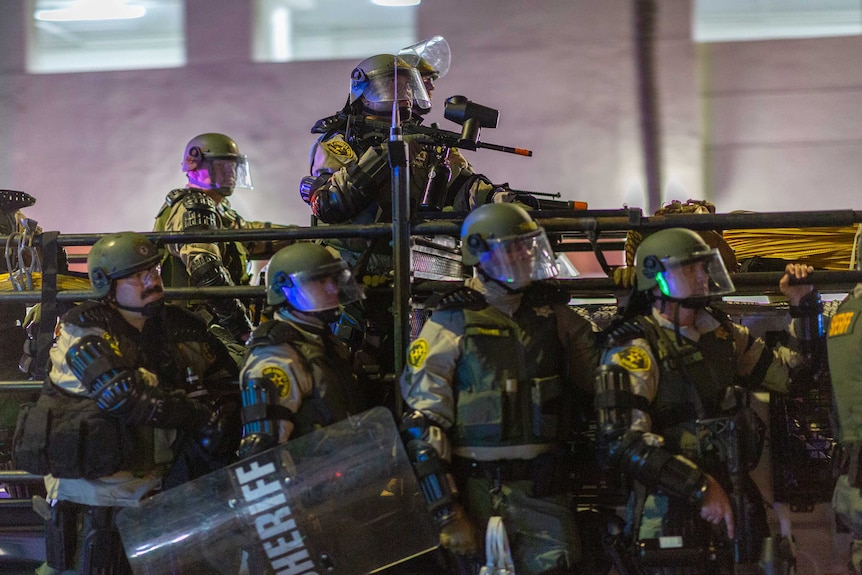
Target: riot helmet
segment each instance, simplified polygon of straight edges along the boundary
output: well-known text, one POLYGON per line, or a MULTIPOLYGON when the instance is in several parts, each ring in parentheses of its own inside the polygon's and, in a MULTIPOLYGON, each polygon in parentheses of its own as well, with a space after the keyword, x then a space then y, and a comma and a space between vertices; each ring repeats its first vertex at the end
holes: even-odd
POLYGON ((186 172, 190 182, 196 186, 205 189, 213 189, 223 196, 230 196, 235 188, 253 189, 247 158, 245 155, 239 153, 238 147, 234 140, 224 134, 216 133, 205 133, 197 136, 190 140, 186 146, 182 163, 182 170, 186 172))
POLYGON ((668 228, 654 233, 646 237, 638 247, 635 258, 638 291, 648 291, 657 286, 661 294, 660 298, 675 301, 704 302, 714 297, 732 293, 735 289, 718 249, 712 248, 696 233, 686 228, 668 228))
POLYGON ((163 252, 144 236, 134 232, 127 231, 109 234, 101 238, 93 245, 88 254, 87 259, 88 275, 94 290, 100 298, 108 295, 113 280, 125 278, 138 272, 152 268, 160 263, 163 258, 163 252))
POLYGON ((554 255, 544 229, 538 226, 524 209, 512 203, 493 203, 480 206, 471 212, 464 220, 461 231, 462 261, 465 265, 477 266, 487 277, 513 289, 524 288, 532 282, 556 277, 558 270, 554 255))
POLYGON ((345 262, 334 255, 323 246, 312 242, 299 242, 281 249, 270 259, 266 274, 267 301, 268 305, 285 306, 301 312, 312 313, 338 309, 343 305, 359 300, 363 297, 362 291, 345 262))
POLYGON ((372 114, 381 115, 392 111, 392 104, 397 99, 401 108, 407 110, 416 106, 420 108, 430 108, 430 98, 425 88, 418 70, 399 57, 391 54, 380 54, 365 59, 354 68, 351 74, 349 104, 353 105, 357 101, 372 114), (396 97, 395 82, 396 73, 398 84, 396 97))

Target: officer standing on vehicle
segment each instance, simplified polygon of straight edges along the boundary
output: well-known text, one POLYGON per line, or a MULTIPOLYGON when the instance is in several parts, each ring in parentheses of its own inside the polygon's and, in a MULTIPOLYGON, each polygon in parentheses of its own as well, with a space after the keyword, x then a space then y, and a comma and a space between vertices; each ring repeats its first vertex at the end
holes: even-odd
MULTIPOLYGON (((238 371, 224 347, 198 316, 179 307, 165 305, 160 270, 162 254, 146 237, 129 231, 106 235, 93 246, 87 257, 88 274, 99 299, 78 305, 62 317, 58 337, 50 353, 51 367, 42 394, 19 429, 22 437, 15 454, 19 467, 35 473, 46 473, 45 482, 51 515, 46 525, 46 563, 37 571, 42 574, 69 573, 92 575, 131 573, 114 521, 120 508, 137 505, 142 499, 164 487, 165 482, 186 480, 194 477, 171 478, 180 453, 189 453, 188 442, 217 459, 230 435, 213 414, 218 391, 233 388, 238 371)), ((184 460, 182 473, 189 468, 184 460)))
MULTIPOLYGON (((859 407, 862 403, 862 329, 857 323, 862 311, 862 283, 856 285, 831 318, 828 331, 827 348, 833 395, 833 412, 838 424, 836 438, 839 443, 834 460, 839 474, 834 489, 832 503, 838 523, 850 529, 852 536, 850 555, 850 572, 856 575, 862 574, 862 492, 862 477, 859 454, 862 447, 862 417, 859 412, 859 407)), ((857 269, 862 268, 857 260, 857 269)))
POLYGON ((578 529, 570 509, 565 480, 569 475, 563 444, 572 426, 574 408, 592 391, 592 375, 597 359, 592 325, 568 306, 569 294, 541 282, 558 274, 555 259, 544 230, 536 225, 525 210, 513 204, 486 204, 471 212, 462 224, 461 241, 464 263, 475 266, 475 275, 463 286, 441 297, 410 349, 400 388, 408 411, 403 423, 407 449, 426 493, 433 494, 428 502, 441 530, 441 546, 468 558, 480 549, 478 534, 483 532, 491 515, 501 515, 510 537, 516 573, 527 575, 549 572, 576 574, 581 557, 578 529), (515 534, 540 532, 542 537, 521 537, 515 534))
MULTIPOLYGON (((320 222, 331 224, 356 223, 370 223, 387 220, 391 214, 391 198, 390 171, 386 149, 392 117, 393 103, 397 102, 403 127, 422 122, 422 118, 414 110, 430 111, 431 101, 419 71, 400 57, 390 54, 379 54, 363 60, 352 70, 349 99, 341 113, 318 121, 311 132, 322 134, 312 147, 310 173, 301 182, 300 193, 320 222), (363 127, 364 119, 385 123, 387 130, 363 127), (396 73, 398 80, 397 92, 395 84, 396 73)), ((429 183, 429 176, 432 171, 443 179, 441 183, 430 183, 443 189, 437 205, 424 207, 439 210, 447 206, 465 212, 485 203, 522 201, 530 205, 532 198, 515 194, 504 187, 492 185, 484 175, 476 174, 464 158, 453 149, 435 150, 433 145, 419 144, 420 136, 410 135, 408 130, 409 162, 411 170, 411 196, 414 207, 419 207, 429 183), (445 161, 447 170, 434 170, 445 161)))
POLYGON ((267 304, 276 307, 273 320, 261 323, 247 343, 249 350, 241 375, 244 433, 240 451, 241 458, 249 457, 269 448, 368 409, 356 385, 346 345, 334 336, 328 325, 337 320, 342 306, 362 298, 362 292, 345 263, 323 246, 309 242, 300 242, 281 249, 270 259, 266 281, 267 304))
MULTIPOLYGON (((368 224, 391 221, 391 173, 387 149, 394 101, 399 109, 402 126, 418 125, 423 120, 416 110, 430 110, 431 102, 418 70, 393 54, 379 54, 363 60, 352 70, 348 102, 340 113, 318 121, 311 132, 321 134, 312 147, 310 173, 301 181, 300 192, 315 218, 323 224, 368 224), (375 121, 386 129, 367 127, 365 121, 375 121)), ((515 195, 489 182, 484 176, 475 173, 457 149, 418 143, 419 137, 405 130, 409 157, 411 214, 419 210, 439 211, 445 207, 466 211, 486 202, 515 200, 515 195)), ((367 373, 370 380, 382 380, 394 370, 391 298, 388 293, 380 298, 372 291, 364 305, 349 306, 336 329, 358 356, 358 372, 367 373)), ((394 266, 389 237, 369 241, 357 239, 326 240, 326 244, 336 249, 352 269, 357 281, 370 287, 391 286, 394 266)), ((382 395, 386 395, 390 386, 384 383, 382 395)))
MULTIPOLYGON (((669 228, 647 236, 638 247, 635 258, 637 289, 622 320, 603 333, 604 350, 596 383, 596 403, 599 419, 599 440, 611 469, 622 473, 632 484, 626 535, 630 546, 620 552, 635 573, 730 573, 731 563, 758 564, 764 539, 769 535, 764 500, 748 472, 758 464, 763 426, 749 406, 749 389, 761 385, 774 392, 786 392, 793 371, 804 359, 786 348, 773 349, 709 305, 714 300, 735 290, 717 249, 710 248, 698 234, 683 228, 669 228), (708 548, 718 549, 716 561, 698 560, 708 548), (661 543, 676 537, 673 549, 661 543)), ((790 344, 799 344, 796 338, 819 337, 812 327, 819 325, 822 306, 811 285, 791 285, 791 279, 806 277, 813 269, 802 264, 788 264, 778 287, 790 302, 790 344)))
MULTIPOLYGON (((231 206, 229 198, 236 188, 253 189, 247 157, 241 154, 234 140, 221 133, 205 133, 192 138, 186 146, 181 167, 188 180, 186 187, 170 191, 156 218, 154 231, 195 232, 214 230, 259 229, 274 227, 270 222, 245 221, 231 206)), ((168 246, 169 257, 165 260, 163 273, 166 285, 173 287, 202 287, 244 285, 249 284, 249 256, 268 256, 285 244, 269 242, 233 242, 173 244, 168 246)), ((210 324, 221 326, 234 341, 243 343, 251 332, 252 324, 246 305, 237 298, 214 298, 197 304, 195 311, 204 317, 210 324)))
MULTIPOLYGON (((267 304, 276 307, 273 318, 256 328, 247 343, 249 350, 241 375, 244 434, 239 451, 240 459, 252 457, 268 449, 354 415, 369 408, 353 375, 348 347, 332 333, 329 325, 337 320, 342 306, 359 300, 363 295, 346 264, 321 245, 309 242, 299 242, 278 251, 269 262, 266 279, 267 304)), ((250 572, 257 574, 270 573, 263 550, 247 549, 250 572)))

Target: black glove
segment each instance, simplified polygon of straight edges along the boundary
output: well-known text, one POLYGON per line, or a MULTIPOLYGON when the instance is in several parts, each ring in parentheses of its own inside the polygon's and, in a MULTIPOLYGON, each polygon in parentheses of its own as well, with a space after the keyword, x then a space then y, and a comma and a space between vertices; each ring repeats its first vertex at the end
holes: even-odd
POLYGON ((259 433, 253 433, 245 436, 241 441, 238 452, 238 456, 240 460, 255 456, 277 445, 277 441, 272 435, 259 433))

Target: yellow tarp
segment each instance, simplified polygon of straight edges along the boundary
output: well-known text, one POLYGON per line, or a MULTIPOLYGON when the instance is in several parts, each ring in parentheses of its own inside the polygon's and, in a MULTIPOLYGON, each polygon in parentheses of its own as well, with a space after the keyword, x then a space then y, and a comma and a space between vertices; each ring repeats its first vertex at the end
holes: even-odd
POLYGON ((790 261, 806 263, 818 269, 833 270, 842 270, 855 269, 854 250, 857 225, 840 227, 777 228, 725 230, 722 235, 734 252, 738 262, 756 256, 764 258, 778 258, 790 261))
MULTIPOLYGON (((57 279, 57 284, 58 290, 92 290, 89 279, 75 276, 58 274, 57 279)), ((9 276, 9 273, 0 274, 0 292, 5 292, 18 291, 9 276)), ((41 290, 42 281, 41 280, 42 272, 34 272, 32 276, 33 290, 41 290)), ((26 282, 24 278, 19 278, 19 282, 26 288, 26 282)))

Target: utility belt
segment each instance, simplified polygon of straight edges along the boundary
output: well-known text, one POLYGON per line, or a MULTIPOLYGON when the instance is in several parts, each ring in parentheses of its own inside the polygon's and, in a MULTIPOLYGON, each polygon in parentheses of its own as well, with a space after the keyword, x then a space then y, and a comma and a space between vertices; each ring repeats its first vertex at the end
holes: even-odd
POLYGON ((848 481, 851 486, 857 488, 862 489, 862 469, 860 469, 860 450, 862 450, 862 441, 845 441, 836 444, 833 456, 833 477, 836 478, 841 475, 848 475, 848 481))
POLYGON ((543 453, 531 459, 509 459, 485 461, 474 460, 453 455, 453 467, 457 477, 469 477, 486 479, 494 484, 498 485, 504 482, 521 481, 532 481, 536 487, 537 497, 541 492, 551 492, 550 486, 554 483, 555 473, 557 466, 557 455, 553 453, 543 453))

